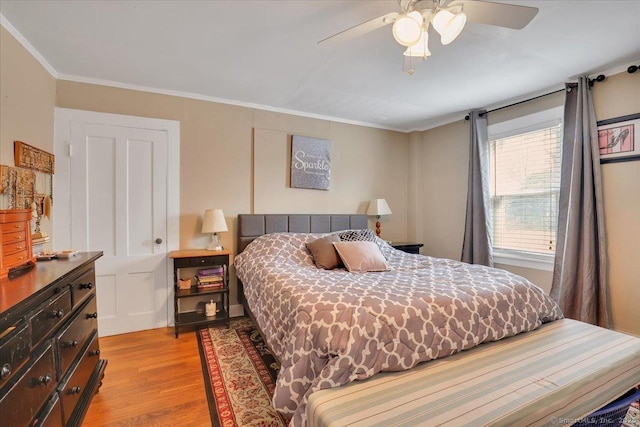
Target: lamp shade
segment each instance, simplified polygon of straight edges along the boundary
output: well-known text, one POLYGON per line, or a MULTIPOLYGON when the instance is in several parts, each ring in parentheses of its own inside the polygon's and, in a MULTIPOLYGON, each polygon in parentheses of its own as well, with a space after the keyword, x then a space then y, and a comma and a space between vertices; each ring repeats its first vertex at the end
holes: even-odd
POLYGON ((466 16, 463 12, 455 14, 446 9, 442 9, 437 12, 433 18, 432 25, 441 36, 441 42, 444 46, 450 43, 460 34, 466 23, 466 16))
POLYGON ((214 210, 206 210, 205 213, 201 233, 211 233, 224 232, 228 231, 226 221, 222 209, 216 209, 214 210))
POLYGON ((413 12, 399 17, 394 23, 392 27, 392 33, 396 41, 403 46, 410 46, 418 42, 421 36, 422 30, 422 15, 418 12, 413 12))
POLYGON ((367 212, 367 215, 373 216, 377 216, 393 214, 391 210, 385 199, 374 199, 370 201, 367 212))

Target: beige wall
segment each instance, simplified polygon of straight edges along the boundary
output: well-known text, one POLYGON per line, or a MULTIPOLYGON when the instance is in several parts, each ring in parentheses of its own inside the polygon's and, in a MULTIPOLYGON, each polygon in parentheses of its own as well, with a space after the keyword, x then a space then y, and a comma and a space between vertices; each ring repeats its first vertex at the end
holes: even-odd
POLYGON ((180 248, 201 248, 206 246, 209 237, 200 234, 201 218, 206 208, 223 208, 230 231, 222 234, 222 245, 235 249, 235 217, 241 213, 365 213, 370 198, 385 197, 394 213, 383 220, 383 238, 404 241, 407 237, 408 138, 407 134, 203 101, 88 84, 58 80, 56 103, 58 107, 176 120, 180 121, 181 130, 180 165, 180 248), (292 133, 328 139, 332 142, 332 164, 331 187, 329 191, 288 188, 290 152, 290 137, 292 133))
MULTIPOLYGON (((53 120, 55 100, 56 82, 54 77, 10 34, 0 25, 0 164, 14 166, 13 142, 19 140, 53 154, 53 120)), ((42 219, 41 224, 41 230, 50 233, 50 225, 48 219, 42 219)), ((8 201, 1 196, 2 209, 8 207, 8 201)), ((44 187, 37 190, 44 191, 44 187)))
MULTIPOLYGON (((208 238, 200 234, 201 215, 207 208, 222 208, 227 216, 229 232, 223 234, 223 245, 234 248, 235 215, 247 212, 305 212, 316 211, 342 213, 365 212, 369 198, 385 197, 394 213, 383 219, 383 237, 390 240, 415 239, 424 243, 423 254, 459 259, 464 228, 468 155, 468 124, 461 120, 429 131, 406 134, 184 98, 64 81, 56 81, 4 28, 0 28, 0 163, 13 165, 13 141, 19 139, 50 152, 53 148, 53 106, 175 120, 181 123, 180 247, 185 248, 204 247, 208 238), (328 192, 288 188, 287 181, 289 136, 293 133, 332 140, 332 189, 328 192)), ((606 225, 608 240, 610 299, 615 328, 640 335, 640 311, 635 306, 640 297, 640 264, 635 246, 640 238, 640 161, 603 165, 606 225)), ((640 87, 637 83, 638 76, 622 73, 593 88, 598 120, 640 112, 640 87)), ((520 115, 563 104, 563 94, 557 94, 491 114, 489 122, 498 122, 520 115)), ((551 272, 499 265, 522 275, 549 291, 551 272)))
MULTIPOLYGON (((640 240, 640 160, 608 164, 602 165, 602 171, 605 214, 605 226, 607 241, 609 295, 613 324, 616 329, 640 336, 640 251, 638 247, 640 240)), ((594 101, 597 119, 602 120, 623 116, 640 112, 640 75, 625 73, 609 77, 605 82, 594 85, 594 101)), ((637 132, 636 143, 640 137, 637 132)))
MULTIPOLYGON (((421 159, 419 168, 411 169, 411 179, 417 179, 422 189, 417 193, 418 207, 417 215, 422 224, 422 231, 416 233, 416 238, 425 243, 423 254, 459 259, 462 245, 466 204, 469 126, 461 117, 460 121, 423 132, 420 138, 410 137, 411 152, 421 159)), ((614 329, 640 335, 640 311, 637 306, 640 299, 640 259, 636 245, 640 240, 640 179, 640 161, 602 165, 605 203, 605 224, 607 236, 609 293, 614 329)), ((610 77, 605 82, 594 85, 594 100, 597 118, 601 120, 640 112, 640 93, 639 76, 624 72, 610 77)), ((523 115, 562 105, 564 101, 563 92, 493 113, 489 115, 489 123, 496 123, 523 115)), ((502 265, 495 265, 526 277, 549 292, 551 286, 552 272, 502 265)))

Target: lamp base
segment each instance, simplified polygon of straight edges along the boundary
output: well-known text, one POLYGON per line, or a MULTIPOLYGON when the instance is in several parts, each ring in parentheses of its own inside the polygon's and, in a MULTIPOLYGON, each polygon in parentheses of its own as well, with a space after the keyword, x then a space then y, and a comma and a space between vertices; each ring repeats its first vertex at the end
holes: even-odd
POLYGON ((213 233, 211 236, 211 241, 207 247, 207 250, 215 251, 219 251, 223 250, 223 246, 221 244, 219 237, 217 233, 213 233))
POLYGON ((376 234, 379 238, 380 237, 381 231, 381 224, 378 216, 378 219, 375 225, 376 227, 376 234))

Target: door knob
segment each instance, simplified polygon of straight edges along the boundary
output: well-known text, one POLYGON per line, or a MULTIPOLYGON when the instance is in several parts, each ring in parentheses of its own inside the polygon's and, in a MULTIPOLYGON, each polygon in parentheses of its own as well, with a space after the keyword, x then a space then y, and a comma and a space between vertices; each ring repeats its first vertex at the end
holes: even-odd
POLYGON ((155 241, 156 244, 160 244, 164 241, 160 238, 157 238, 155 241))

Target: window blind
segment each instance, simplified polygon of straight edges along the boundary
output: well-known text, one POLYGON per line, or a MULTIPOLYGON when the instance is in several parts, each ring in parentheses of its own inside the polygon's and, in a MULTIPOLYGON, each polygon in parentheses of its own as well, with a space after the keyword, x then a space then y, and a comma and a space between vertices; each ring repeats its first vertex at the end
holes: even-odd
POLYGON ((493 248, 548 254, 555 254, 560 177, 562 128, 558 122, 541 129, 530 130, 490 140, 490 177, 493 242, 493 248))

